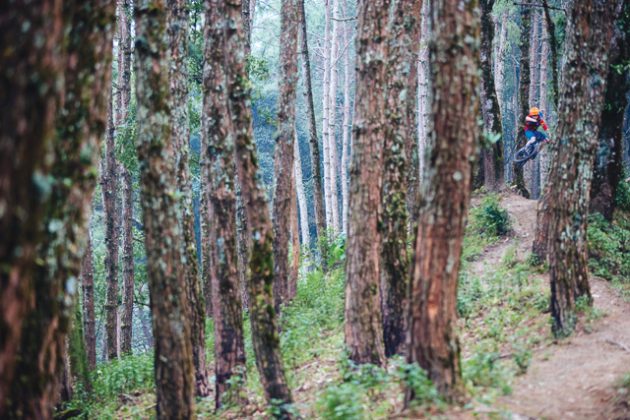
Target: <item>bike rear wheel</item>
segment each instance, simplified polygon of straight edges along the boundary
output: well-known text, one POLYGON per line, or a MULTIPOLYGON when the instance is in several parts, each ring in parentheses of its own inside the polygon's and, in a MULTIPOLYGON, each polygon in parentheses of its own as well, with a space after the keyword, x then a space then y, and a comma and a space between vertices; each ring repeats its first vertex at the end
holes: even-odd
POLYGON ((517 163, 523 163, 530 159, 531 158, 536 154, 536 149, 535 145, 532 144, 524 147, 520 149, 515 153, 514 158, 514 162, 517 163))

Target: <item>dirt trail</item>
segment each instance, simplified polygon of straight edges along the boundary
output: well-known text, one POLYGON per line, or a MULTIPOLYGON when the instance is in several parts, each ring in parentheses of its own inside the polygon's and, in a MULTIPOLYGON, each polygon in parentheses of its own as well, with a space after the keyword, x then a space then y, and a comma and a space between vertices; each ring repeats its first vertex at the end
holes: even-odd
MULTIPOLYGON (((595 309, 604 315, 590 325, 590 333, 581 331, 566 339, 535 353, 526 374, 517 378, 513 386, 513 393, 497 401, 496 408, 504 412, 512 413, 512 419, 621 419, 630 419, 630 413, 612 414, 616 392, 615 385, 623 374, 630 372, 630 304, 622 300, 607 281, 593 277, 591 283, 595 309)), ((536 221, 536 201, 525 199, 519 196, 510 195, 503 197, 502 204, 509 212, 512 218, 514 233, 513 238, 489 248, 471 268, 478 273, 493 264, 499 264, 506 250, 516 243, 518 256, 521 260, 530 252, 536 221)))

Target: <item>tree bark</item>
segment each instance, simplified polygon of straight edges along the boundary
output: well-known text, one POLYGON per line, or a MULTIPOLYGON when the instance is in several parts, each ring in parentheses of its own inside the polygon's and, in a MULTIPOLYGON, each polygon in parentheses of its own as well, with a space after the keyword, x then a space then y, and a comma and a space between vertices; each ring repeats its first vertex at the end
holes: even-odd
POLYGON ((388 28, 387 23, 390 0, 379 0, 374 2, 360 1, 358 14, 356 96, 362 100, 356 102, 354 116, 352 165, 351 169, 346 271, 347 277, 345 296, 345 344, 351 360, 357 363, 385 364, 379 285, 380 245, 379 219, 382 193, 384 137, 387 131, 386 104, 388 28))
POLYGON ((136 3, 136 90, 138 109, 138 141, 137 149, 141 172, 143 217, 145 232, 145 245, 147 256, 147 268, 155 345, 155 377, 157 404, 157 418, 188 418, 194 416, 194 400, 195 390, 193 356, 186 298, 186 273, 182 265, 183 237, 177 222, 181 216, 177 202, 176 154, 170 124, 170 99, 169 66, 168 8, 166 0, 142 0, 136 3))
POLYGON ((331 209, 333 234, 335 235, 340 232, 340 225, 338 195, 337 165, 338 159, 336 134, 337 106, 338 65, 339 41, 340 36, 338 23, 339 13, 339 0, 332 0, 332 29, 331 33, 329 66, 330 78, 328 99, 329 101, 328 132, 329 152, 330 190, 330 205, 331 209))
POLYGON ((104 170, 102 177, 102 188, 105 219, 105 236, 106 254, 105 258, 106 280, 107 285, 105 306, 106 316, 106 350, 107 360, 112 360, 118 358, 118 300, 119 296, 118 283, 118 259, 119 255, 118 244, 117 211, 118 165, 115 154, 115 129, 113 117, 113 107, 110 99, 109 107, 104 170))
POLYGON ((73 1, 63 3, 13 4, 10 12, 2 11, 0 44, 14 46, 0 58, 0 94, 4 110, 0 134, 1 163, 0 168, 0 194, 5 210, 0 218, 3 235, 0 247, 2 303, 0 370, 0 418, 50 418, 59 395, 58 380, 67 347, 66 343, 85 243, 87 217, 95 184, 95 170, 101 138, 104 132, 108 95, 102 95, 111 80, 111 31, 115 21, 114 6, 104 2, 88 5, 73 1), (32 23, 27 29, 22 25, 25 20, 32 23), (28 239, 13 235, 26 235, 28 239))
MULTIPOLYGON (((340 180, 341 184, 342 200, 342 214, 341 231, 347 235, 348 215, 349 186, 348 175, 348 163, 349 161, 352 124, 351 119, 351 108, 352 104, 351 91, 351 75, 350 52, 350 40, 352 37, 352 27, 350 22, 345 22, 343 32, 344 58, 343 66, 344 72, 343 105, 342 140, 342 146, 340 170, 341 174, 340 180)), ((348 15, 348 7, 347 0, 344 0, 344 15, 348 15)))
MULTIPOLYGON (((433 129, 430 139, 432 146, 427 160, 425 204, 420 214, 410 301, 415 303, 410 309, 408 362, 419 364, 428 374, 440 393, 448 399, 453 399, 462 390, 459 343, 455 332, 457 286, 466 216, 470 199, 471 171, 470 157, 479 141, 479 129, 476 123, 466 118, 479 113, 478 83, 479 53, 477 45, 480 36, 478 22, 475 18, 478 1, 434 0, 430 4, 431 24, 435 29, 430 48, 430 64, 432 73, 433 129), (448 93, 458 91, 456 96, 448 93)), ((417 396, 408 388, 406 398, 407 403, 417 396)))
POLYGON ((228 106, 232 121, 232 132, 235 140, 236 166, 248 224, 248 232, 252 245, 249 263, 248 294, 253 346, 256 357, 256 363, 268 403, 278 405, 282 417, 290 418, 287 405, 292 402, 291 394, 287 385, 279 345, 279 337, 272 290, 273 284, 273 237, 272 224, 266 211, 267 205, 263 191, 257 180, 257 161, 253 135, 250 95, 247 79, 246 65, 243 53, 245 41, 243 30, 240 0, 225 4, 227 23, 224 49, 225 53, 224 68, 226 72, 227 84, 228 106))
MULTIPOLYGON (((123 257, 123 296, 120 332, 121 339, 120 348, 122 354, 132 354, 132 333, 133 317, 134 273, 133 234, 133 193, 132 176, 130 170, 121 166, 121 173, 123 192, 123 208, 122 221, 123 243, 122 247, 123 257)), ((118 0, 117 4, 118 24, 118 76, 117 80, 118 90, 117 94, 115 124, 117 130, 127 122, 131 93, 131 87, 130 83, 131 77, 131 21, 128 15, 131 11, 130 0, 118 0)))
POLYGON ((563 336, 571 333, 575 325, 575 302, 580 297, 592 302, 588 280, 586 229, 590 188, 608 69, 610 44, 618 1, 585 0, 573 3, 568 19, 566 51, 566 59, 560 93, 558 134, 554 149, 550 176, 554 181, 546 191, 550 213, 549 228, 549 252, 553 330, 555 336, 563 336))
POLYGON ((188 47, 188 28, 189 12, 186 0, 169 0, 168 30, 170 39, 170 55, 171 61, 170 72, 171 116, 171 141, 175 148, 177 165, 176 171, 177 183, 181 195, 180 212, 180 228, 183 233, 182 251, 185 263, 185 290, 191 330, 191 341, 195 371, 196 396, 205 397, 210 393, 206 370, 205 343, 205 305, 198 263, 194 219, 193 196, 189 165, 190 135, 188 109, 188 73, 187 69, 188 47))
POLYGON ((226 51, 224 49, 226 22, 224 4, 219 0, 213 0, 206 9, 205 46, 204 93, 202 126, 203 148, 208 167, 209 204, 213 222, 206 227, 208 237, 211 241, 209 252, 209 264, 213 305, 212 305, 215 328, 215 400, 217 409, 227 402, 238 402, 241 380, 238 378, 245 375, 245 359, 243 329, 241 291, 237 263, 236 200, 236 181, 234 155, 234 137, 230 133, 231 129, 228 110, 226 76, 224 65, 226 51))
MULTIPOLYGON (((519 44, 520 48, 519 88, 520 108, 520 112, 516 127, 516 145, 515 150, 517 150, 525 145, 525 138, 521 122, 529 113, 529 98, 530 76, 530 51, 531 9, 526 6, 521 6, 520 12, 521 20, 521 32, 519 44)), ((517 192, 525 198, 529 198, 530 194, 526 187, 522 166, 513 163, 514 185, 517 192)))
POLYGON ((418 114, 419 118, 418 125, 418 154, 419 158, 418 167, 419 182, 421 185, 425 182, 424 171, 426 160, 426 152, 427 138, 430 131, 431 117, 431 100, 430 96, 431 88, 431 76, 429 66, 429 45, 428 40, 431 33, 429 10, 429 1, 424 1, 423 4, 421 22, 421 41, 419 50, 418 73, 418 114))
POLYGON ((332 210, 332 181, 330 178, 331 173, 330 168, 330 143, 329 124, 328 119, 330 115, 330 101, 329 97, 330 93, 330 78, 331 58, 330 54, 331 48, 331 32, 330 28, 331 14, 331 0, 325 0, 325 20, 324 37, 323 56, 324 54, 322 85, 322 133, 323 155, 324 182, 325 198, 325 206, 326 226, 328 230, 326 240, 328 240, 328 234, 334 230, 332 210))
POLYGON ((298 218, 298 211, 296 179, 296 170, 292 172, 294 189, 291 200, 291 207, 290 224, 291 230, 290 234, 291 241, 290 264, 290 269, 287 288, 287 301, 292 301, 297 292, 297 285, 299 276, 300 258, 300 234, 298 218))
POLYGON ((624 114, 627 104, 626 94, 630 88, 630 84, 626 72, 620 72, 616 70, 622 66, 630 60, 630 23, 627 18, 630 14, 630 4, 626 2, 623 7, 620 23, 615 31, 613 44, 611 48, 611 66, 608 77, 604 106, 601 119, 599 141, 599 152, 595 162, 594 175, 591 190, 590 212, 600 212, 607 220, 612 221, 615 209, 615 200, 617 189, 623 175, 623 128, 624 114))
POLYGON ((501 111, 495 88, 495 80, 492 62, 492 48, 495 30, 492 18, 492 11, 495 0, 480 0, 481 12, 481 51, 480 49, 482 80, 482 112, 487 130, 493 134, 502 136, 493 144, 487 144, 482 147, 482 156, 485 186, 490 191, 498 191, 504 184, 503 132, 501 111))
POLYGON ((558 44, 555 31, 555 24, 551 16, 551 13, 548 4, 548 0, 543 0, 545 20, 546 27, 551 58, 552 72, 552 100, 556 109, 558 106, 558 94, 559 90, 558 73, 559 66, 558 63, 558 44))
POLYGON ((408 85, 411 69, 416 66, 414 51, 419 34, 422 0, 406 1, 392 0, 387 32, 389 36, 386 75, 386 102, 383 158, 384 160, 380 227, 381 231, 381 256, 380 279, 385 355, 388 357, 401 352, 405 337, 405 315, 406 295, 409 283, 409 272, 407 250, 408 215, 407 210, 407 170, 410 160, 406 153, 409 134, 414 138, 414 114, 407 111, 414 111, 415 105, 408 109, 406 101, 412 101, 416 96, 416 84, 408 85))
POLYGON ((96 339, 95 322, 94 299, 94 273, 91 237, 88 225, 87 234, 87 243, 81 269, 83 309, 84 337, 86 348, 88 366, 91 370, 95 368, 96 364, 96 339))
POLYGON ((310 237, 308 213, 308 209, 306 195, 304 187, 301 157, 299 147, 299 143, 296 129, 295 134, 294 161, 295 172, 294 174, 296 186, 296 191, 299 208, 299 219, 301 235, 301 242, 304 247, 308 248, 310 241, 310 237))
POLYGON ((289 266, 289 253, 291 210, 291 204, 294 193, 293 181, 294 163, 294 140, 296 101, 296 89, 298 76, 297 57, 298 25, 297 7, 294 0, 283 0, 281 12, 280 65, 280 95, 278 101, 277 130, 275 136, 275 147, 274 168, 275 188, 273 204, 273 228, 274 274, 274 298, 276 310, 280 311, 280 305, 288 298, 289 266))
POLYGON ((326 247, 321 239, 325 236, 326 230, 326 218, 323 197, 322 178, 320 166, 320 152, 314 106, 312 83, 311 69, 308 45, 308 36, 305 11, 304 6, 304 0, 298 0, 298 10, 300 21, 300 35, 302 66, 303 79, 305 84, 304 92, 307 106, 307 115, 309 131, 309 145, 313 183, 313 202, 317 236, 322 262, 322 266, 325 270, 325 263, 327 259, 326 252, 326 247))
POLYGON ((133 198, 132 179, 131 172, 126 169, 123 172, 123 193, 124 203, 123 226, 123 308, 121 319, 121 354, 132 354, 132 338, 134 287, 134 264, 133 241, 133 198))

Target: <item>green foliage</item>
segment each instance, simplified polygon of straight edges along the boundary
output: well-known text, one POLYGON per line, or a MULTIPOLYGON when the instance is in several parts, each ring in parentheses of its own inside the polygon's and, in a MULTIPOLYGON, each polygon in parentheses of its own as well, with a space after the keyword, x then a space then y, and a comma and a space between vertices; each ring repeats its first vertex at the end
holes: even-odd
POLYGON ((630 278, 630 244, 630 218, 626 215, 622 213, 617 215, 613 223, 608 222, 601 214, 594 214, 589 217, 589 221, 587 233, 589 250, 589 266, 593 273, 606 279, 621 283, 628 283, 630 278))
POLYGON ((493 238, 507 235, 510 231, 510 222, 508 212, 500 206, 498 195, 491 194, 483 198, 480 205, 471 209, 470 216, 470 225, 472 230, 483 236, 493 238))
POLYGON ((296 366, 300 363, 318 356, 319 347, 313 344, 342 327, 344 316, 344 278, 342 270, 335 270, 326 278, 321 271, 317 270, 307 274, 303 282, 298 289, 297 294, 292 303, 283 309, 281 346, 284 357, 289 367, 296 366))
POLYGON ((630 182, 624 181, 626 180, 621 180, 617 188, 615 198, 615 203, 617 210, 625 212, 630 212, 630 182))
POLYGON ((414 391, 414 400, 412 404, 413 408, 442 408, 444 403, 435 387, 428 378, 426 372, 416 364, 408 364, 400 357, 396 357, 390 360, 390 370, 371 364, 356 365, 344 355, 339 362, 341 377, 340 382, 328 386, 320 396, 316 405, 321 418, 332 419, 361 419, 387 417, 391 414, 391 403, 388 397, 392 395, 399 397, 408 387, 414 391))
POLYGON ((463 376, 464 380, 469 386, 478 387, 499 389, 503 395, 509 395, 511 391, 509 374, 504 365, 499 363, 500 355, 495 351, 477 351, 471 357, 464 361, 463 366, 463 376))
POLYGON ((358 420, 366 418, 364 410, 360 399, 356 398, 361 392, 360 387, 353 383, 341 383, 343 384, 334 385, 327 388, 318 401, 318 407, 322 418, 334 420, 358 420))
POLYGON ((153 366, 153 353, 146 353, 141 355, 135 355, 123 357, 119 359, 100 364, 93 373, 93 384, 95 397, 102 400, 115 397, 121 394, 137 390, 145 390, 152 389, 154 385, 153 366))

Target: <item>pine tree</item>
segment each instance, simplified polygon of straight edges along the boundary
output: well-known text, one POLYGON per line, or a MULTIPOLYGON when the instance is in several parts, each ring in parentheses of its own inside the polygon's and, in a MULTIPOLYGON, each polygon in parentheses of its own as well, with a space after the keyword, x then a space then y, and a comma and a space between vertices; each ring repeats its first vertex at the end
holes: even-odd
POLYGON ((157 417, 167 419, 192 417, 194 412, 194 370, 188 305, 186 301, 186 272, 182 266, 183 236, 178 222, 180 215, 177 197, 176 157, 170 123, 171 114, 168 52, 169 40, 167 29, 168 6, 166 0, 143 0, 136 3, 135 13, 136 29, 135 59, 138 132, 137 150, 140 167, 142 190, 141 198, 145 236, 145 247, 147 255, 147 268, 155 345, 154 365, 157 403, 157 417))
MULTIPOLYGON (((455 328, 458 278, 466 215, 470 200, 471 168, 470 160, 479 141, 479 126, 469 116, 479 114, 478 85, 480 23, 475 18, 478 2, 474 0, 432 0, 429 7, 434 30, 430 50, 430 65, 432 70, 433 126, 427 160, 425 202, 420 214, 410 301, 408 361, 424 368, 440 393, 450 399, 457 395, 461 388, 460 350, 455 328), (451 91, 457 91, 459 95, 450 95, 451 91)), ((407 404, 416 397, 412 389, 407 389, 407 404)))

